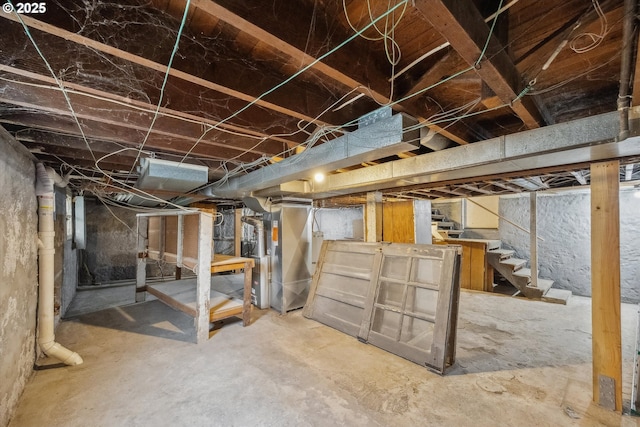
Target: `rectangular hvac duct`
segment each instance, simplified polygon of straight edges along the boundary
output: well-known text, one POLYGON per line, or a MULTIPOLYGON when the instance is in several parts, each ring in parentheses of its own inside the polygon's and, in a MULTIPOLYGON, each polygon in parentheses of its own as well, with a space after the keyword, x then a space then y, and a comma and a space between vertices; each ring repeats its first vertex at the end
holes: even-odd
POLYGON ((207 183, 209 171, 208 167, 204 166, 182 163, 152 158, 140 158, 139 177, 135 186, 140 189, 150 191, 157 190, 170 192, 175 194, 165 197, 155 194, 156 198, 148 198, 130 193, 123 193, 116 196, 116 199, 124 203, 140 206, 154 207, 160 204, 158 198, 164 200, 168 200, 174 197, 176 193, 186 193, 207 183))
POLYGON ((365 162, 372 161, 400 153, 416 149, 420 139, 420 129, 411 130, 418 122, 413 118, 401 113, 393 116, 385 117, 383 113, 379 119, 356 130, 273 164, 261 168, 246 175, 231 179, 224 184, 207 188, 203 194, 213 197, 232 197, 241 198, 249 195, 253 192, 276 186, 294 180, 311 178, 315 172, 327 172, 365 162))
POLYGON ((163 190, 175 192, 186 192, 205 184, 208 182, 208 167, 204 166, 174 162, 170 161, 151 158, 140 158, 140 172, 136 187, 145 190, 163 190))

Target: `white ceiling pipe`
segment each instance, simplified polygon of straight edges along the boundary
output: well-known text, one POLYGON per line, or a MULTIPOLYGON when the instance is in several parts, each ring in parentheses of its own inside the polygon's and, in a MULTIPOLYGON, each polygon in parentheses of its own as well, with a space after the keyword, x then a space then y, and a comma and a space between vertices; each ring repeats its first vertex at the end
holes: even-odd
POLYGON ((37 179, 36 184, 36 193, 38 200, 39 229, 38 236, 40 241, 39 248, 39 293, 38 316, 38 345, 47 356, 55 358, 68 365, 78 365, 83 363, 83 359, 75 352, 69 350, 55 341, 54 326, 54 255, 55 251, 54 244, 55 233, 54 228, 54 210, 55 200, 53 187, 54 183, 60 186, 66 185, 65 180, 56 174, 51 167, 47 170, 42 163, 37 163, 36 168, 37 179))

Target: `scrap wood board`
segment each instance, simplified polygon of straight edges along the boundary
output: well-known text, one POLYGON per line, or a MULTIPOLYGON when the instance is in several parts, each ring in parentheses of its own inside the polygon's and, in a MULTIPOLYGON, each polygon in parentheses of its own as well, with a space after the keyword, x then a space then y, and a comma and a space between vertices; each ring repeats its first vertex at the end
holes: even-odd
POLYGON ((459 246, 370 243, 346 241, 324 241, 304 312, 304 316, 313 319, 372 344, 443 374, 446 368, 454 363, 458 306, 460 288, 459 279, 461 250, 459 246))
MULTIPOLYGON (((185 279, 183 280, 166 282, 147 285, 147 291, 168 305, 193 317, 197 316, 196 305, 196 286, 195 279, 185 279)), ((210 297, 209 304, 210 312, 209 317, 211 322, 229 317, 242 315, 243 300, 217 291, 212 288, 210 292, 210 297)))

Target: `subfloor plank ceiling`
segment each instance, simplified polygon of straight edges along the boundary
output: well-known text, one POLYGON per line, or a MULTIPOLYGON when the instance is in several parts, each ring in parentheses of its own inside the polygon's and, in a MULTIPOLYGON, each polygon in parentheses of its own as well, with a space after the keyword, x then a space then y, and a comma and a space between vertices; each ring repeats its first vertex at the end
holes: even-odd
MULTIPOLYGON (((391 0, 384 2, 368 0, 276 0, 272 1, 242 0, 50 0, 35 6, 4 0, 0 57, 0 124, 40 160, 70 178, 75 190, 94 192, 108 198, 129 190, 137 180, 139 158, 153 158, 208 167, 210 184, 237 176, 285 159, 356 129, 359 118, 385 105, 416 119, 424 135, 438 135, 438 145, 415 141, 415 149, 330 172, 338 173, 587 117, 617 110, 624 45, 633 42, 631 62, 635 63, 637 34, 625 41, 623 35, 625 8, 622 0, 391 0)), ((389 197, 420 198, 457 197, 506 193, 589 184, 588 165, 578 164, 552 170, 384 190, 389 197)), ((636 159, 622 159, 621 180, 640 179, 636 159)))

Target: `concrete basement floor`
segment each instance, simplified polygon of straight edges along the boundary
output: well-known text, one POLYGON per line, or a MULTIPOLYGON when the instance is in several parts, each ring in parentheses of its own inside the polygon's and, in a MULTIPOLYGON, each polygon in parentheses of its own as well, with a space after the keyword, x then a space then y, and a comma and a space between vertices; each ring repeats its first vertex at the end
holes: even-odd
MULTIPOLYGON (((572 297, 567 307, 494 295, 462 291, 456 364, 443 378, 415 364, 308 319, 296 311, 283 316, 272 310, 254 310, 253 324, 245 328, 233 321, 218 329, 207 343, 196 346, 192 319, 156 300, 86 313, 61 322, 56 334, 59 342, 83 355, 84 365, 36 371, 25 390, 10 427, 47 426, 373 426, 572 426, 637 426, 640 419, 608 412, 591 403, 591 373, 590 298, 572 297)), ((623 304, 624 401, 628 413, 638 306, 623 304)), ((108 290, 78 292, 78 299, 100 300, 99 293, 110 293, 106 301, 133 299, 132 286, 108 290)), ((72 309, 79 313, 77 301, 72 309)))

